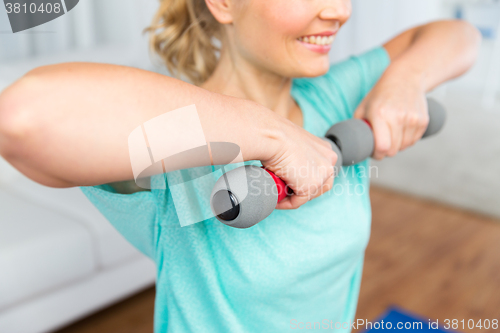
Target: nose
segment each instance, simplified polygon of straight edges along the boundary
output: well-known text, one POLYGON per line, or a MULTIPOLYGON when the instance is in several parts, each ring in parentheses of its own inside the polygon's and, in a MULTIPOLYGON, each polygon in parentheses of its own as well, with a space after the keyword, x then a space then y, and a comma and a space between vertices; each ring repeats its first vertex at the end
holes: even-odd
POLYGON ((352 8, 351 4, 351 0, 324 0, 324 7, 321 11, 319 17, 323 20, 338 20, 342 26, 349 18, 351 16, 352 8))

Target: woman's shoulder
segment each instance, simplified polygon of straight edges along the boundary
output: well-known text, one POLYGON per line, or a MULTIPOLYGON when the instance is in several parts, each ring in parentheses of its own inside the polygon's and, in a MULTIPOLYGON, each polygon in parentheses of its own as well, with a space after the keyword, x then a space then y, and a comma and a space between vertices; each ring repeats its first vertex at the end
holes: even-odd
POLYGON ((294 80, 294 83, 299 86, 326 86, 330 88, 331 84, 336 82, 340 84, 344 87, 348 86, 355 89, 359 88, 360 81, 364 80, 369 81, 370 77, 378 79, 390 63, 390 59, 388 54, 384 47, 380 46, 365 52, 359 55, 354 55, 342 61, 336 63, 332 63, 327 73, 319 77, 307 78, 299 78, 294 80))
POLYGON ((382 47, 377 47, 359 55, 349 57, 348 59, 336 63, 332 63, 327 73, 321 76, 312 78, 302 78, 294 79, 292 93, 299 98, 306 99, 313 104, 322 106, 322 108, 334 109, 340 112, 343 108, 348 116, 352 115, 355 109, 377 81, 390 63, 390 59, 386 50, 382 47))

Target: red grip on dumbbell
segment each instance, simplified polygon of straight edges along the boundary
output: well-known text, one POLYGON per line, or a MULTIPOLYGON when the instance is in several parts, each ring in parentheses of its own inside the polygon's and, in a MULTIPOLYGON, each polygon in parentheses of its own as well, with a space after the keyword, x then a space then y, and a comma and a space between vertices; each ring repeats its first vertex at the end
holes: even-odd
POLYGON ((371 124, 367 119, 363 119, 363 120, 370 128, 371 129, 373 130, 373 128, 371 124))
POLYGON ((274 181, 277 187, 278 193, 278 203, 282 201, 288 194, 288 190, 286 185, 284 181, 282 180, 272 172, 268 170, 263 167, 263 169, 267 171, 270 174, 274 181))

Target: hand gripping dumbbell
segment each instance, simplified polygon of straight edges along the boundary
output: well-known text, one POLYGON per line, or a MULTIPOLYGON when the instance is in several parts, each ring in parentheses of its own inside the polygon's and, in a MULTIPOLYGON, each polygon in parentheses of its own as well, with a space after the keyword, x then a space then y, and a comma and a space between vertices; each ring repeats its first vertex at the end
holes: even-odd
MULTIPOLYGON (((287 196, 287 188, 285 183, 273 173, 263 168, 255 166, 242 166, 224 174, 216 183, 211 194, 211 208, 213 213, 219 221, 229 226, 237 228, 248 228, 260 222, 272 213, 278 203, 287 196)), ((340 167, 354 165, 366 159, 372 155, 374 150, 374 138, 371 126, 366 120, 351 119, 333 125, 325 135, 325 139, 331 144, 332 148, 338 155, 336 170, 340 167)), ((423 137, 433 136, 443 127, 446 117, 445 109, 433 99, 428 99, 429 125, 423 137)))

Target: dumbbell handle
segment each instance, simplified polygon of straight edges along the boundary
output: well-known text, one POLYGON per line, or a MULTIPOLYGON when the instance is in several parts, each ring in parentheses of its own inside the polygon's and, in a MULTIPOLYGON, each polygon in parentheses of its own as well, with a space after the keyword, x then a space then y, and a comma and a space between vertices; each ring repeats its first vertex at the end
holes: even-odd
MULTIPOLYGON (((374 149, 374 139, 371 125, 367 120, 352 119, 336 124, 330 128, 325 138, 332 145, 332 149, 338 154, 338 161, 336 167, 349 166, 358 163, 373 155, 374 149), (350 152, 348 154, 355 157, 346 159, 341 142, 338 137, 344 135, 349 135, 349 132, 361 134, 366 138, 353 137, 349 142, 351 150, 357 150, 354 153, 350 152)), ((433 99, 427 98, 429 117, 429 124, 423 138, 434 135, 441 130, 444 125, 446 117, 446 113, 443 106, 433 99)), ((268 170, 266 170, 273 178, 276 184, 278 191, 278 202, 282 201, 287 196, 287 187, 284 181, 268 170)))

